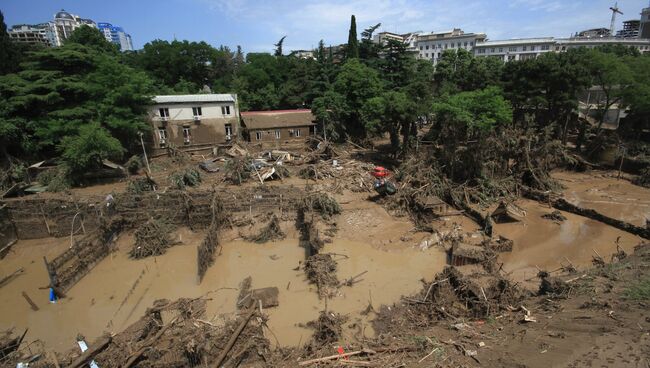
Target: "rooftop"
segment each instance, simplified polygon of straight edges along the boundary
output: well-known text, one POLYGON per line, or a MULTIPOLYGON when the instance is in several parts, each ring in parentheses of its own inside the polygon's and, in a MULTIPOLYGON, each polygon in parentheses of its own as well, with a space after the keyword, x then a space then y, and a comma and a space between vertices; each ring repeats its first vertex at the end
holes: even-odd
POLYGON ((526 38, 503 40, 490 40, 480 43, 476 43, 475 47, 484 47, 505 46, 510 45, 529 44, 548 43, 552 43, 556 40, 552 37, 546 37, 544 38, 526 38))
POLYGON ((203 103, 210 102, 235 102, 235 95, 231 94, 194 94, 192 95, 166 95, 154 96, 152 99, 155 103, 160 104, 187 103, 199 102, 203 103))

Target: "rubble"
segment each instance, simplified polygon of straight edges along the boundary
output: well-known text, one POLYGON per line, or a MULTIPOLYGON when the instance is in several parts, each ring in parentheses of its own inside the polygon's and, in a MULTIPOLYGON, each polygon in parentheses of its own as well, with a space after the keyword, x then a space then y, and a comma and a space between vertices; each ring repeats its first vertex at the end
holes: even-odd
POLYGON ((154 256, 159 256, 165 253, 167 249, 175 244, 172 234, 176 228, 166 219, 159 218, 159 219, 150 218, 148 221, 137 228, 134 233, 135 243, 129 254, 131 258, 138 259, 154 256))
POLYGON ((309 281, 317 286, 319 295, 320 298, 328 297, 332 293, 331 289, 335 288, 339 285, 339 281, 336 275, 337 267, 337 263, 330 254, 316 254, 308 257, 304 264, 304 270, 309 281))

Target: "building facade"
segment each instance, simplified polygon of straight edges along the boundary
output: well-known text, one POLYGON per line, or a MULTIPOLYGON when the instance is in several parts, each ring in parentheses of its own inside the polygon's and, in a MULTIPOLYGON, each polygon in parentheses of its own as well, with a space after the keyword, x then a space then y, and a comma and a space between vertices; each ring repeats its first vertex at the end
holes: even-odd
POLYGON ((155 96, 152 100, 152 104, 149 108, 149 120, 153 130, 153 144, 154 152, 171 147, 175 147, 182 150, 195 149, 211 149, 214 145, 228 143, 236 138, 239 133, 239 115, 237 94, 200 94, 198 95, 169 95, 155 96))
POLYGON ((89 19, 85 19, 65 11, 64 9, 55 14, 53 22, 49 22, 52 35, 53 46, 62 46, 66 39, 78 28, 85 25, 95 28, 98 28, 95 22, 89 19))
POLYGON ((101 22, 96 24, 101 33, 103 34, 107 41, 119 46, 120 51, 132 51, 133 47, 132 43, 131 36, 125 32, 123 28, 118 26, 115 26, 110 23, 101 22))
POLYGON ((480 57, 493 57, 501 59, 505 62, 517 60, 524 60, 534 58, 546 52, 564 52, 570 49, 585 47, 586 48, 593 48, 605 45, 622 45, 638 49, 642 53, 650 53, 650 39, 633 38, 629 39, 608 37, 609 38, 557 38, 550 37, 546 38, 538 38, 486 41, 475 45, 474 52, 475 56, 480 57))
POLYGON ((640 24, 640 20, 629 20, 623 22, 623 29, 616 32, 616 37, 623 38, 638 38, 639 36, 640 24))
POLYGON ((303 140, 316 133, 316 129, 315 118, 310 109, 300 109, 296 110, 255 111, 243 112, 241 114, 242 125, 245 131, 244 135, 247 140, 251 142, 265 143, 274 142, 279 145, 290 142, 303 140))
POLYGON ((407 43, 409 51, 415 52, 417 58, 421 59, 430 60, 435 66, 445 50, 456 50, 463 49, 467 51, 472 52, 474 46, 478 43, 485 41, 486 37, 485 33, 465 33, 462 29, 456 28, 450 31, 426 33, 419 32, 403 34, 398 34, 387 32, 382 32, 377 34, 373 37, 373 41, 379 43, 385 43, 390 39, 407 43))
POLYGON ((44 24, 32 25, 14 25, 8 32, 10 39, 14 42, 24 43, 36 46, 42 46, 47 47, 51 46, 51 37, 49 23, 42 23, 44 24))

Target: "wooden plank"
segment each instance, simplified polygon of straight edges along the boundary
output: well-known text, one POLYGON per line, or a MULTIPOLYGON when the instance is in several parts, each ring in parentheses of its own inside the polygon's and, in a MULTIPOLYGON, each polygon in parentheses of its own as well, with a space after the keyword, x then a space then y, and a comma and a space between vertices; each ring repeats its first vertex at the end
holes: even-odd
POLYGON ((112 339, 110 336, 104 336, 98 340, 95 344, 83 353, 72 363, 67 368, 80 368, 85 366, 92 359, 109 345, 112 339))
POLYGON ((22 295, 25 299, 30 305, 31 309, 34 311, 38 311, 39 309, 38 307, 33 301, 27 294, 24 290, 22 293, 22 295))

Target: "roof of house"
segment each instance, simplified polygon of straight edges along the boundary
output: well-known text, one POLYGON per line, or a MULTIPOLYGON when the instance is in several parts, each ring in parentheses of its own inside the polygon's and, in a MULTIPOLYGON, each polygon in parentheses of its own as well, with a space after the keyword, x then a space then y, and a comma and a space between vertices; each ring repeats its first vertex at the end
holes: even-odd
POLYGON ((166 95, 154 96, 152 99, 155 103, 160 104, 187 103, 191 103, 198 102, 202 103, 211 102, 235 102, 235 94, 193 94, 191 95, 166 95))
POLYGON ((314 121, 315 118, 309 109, 300 109, 298 110, 285 110, 263 111, 256 111, 242 112, 241 115, 242 120, 246 128, 250 130, 280 128, 309 126, 315 125, 314 121))

